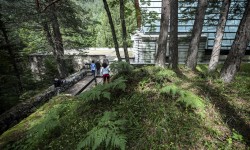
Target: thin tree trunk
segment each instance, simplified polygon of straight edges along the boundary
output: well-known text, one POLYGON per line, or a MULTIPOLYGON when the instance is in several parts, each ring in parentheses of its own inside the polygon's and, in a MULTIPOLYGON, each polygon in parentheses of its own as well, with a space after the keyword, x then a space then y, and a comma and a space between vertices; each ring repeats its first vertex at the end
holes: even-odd
POLYGON ((249 27, 250 21, 250 3, 248 0, 247 3, 244 14, 237 31, 235 39, 233 43, 230 51, 225 62, 221 71, 221 77, 223 81, 227 83, 231 82, 234 78, 234 77, 239 70, 240 68, 241 61, 245 54, 245 52, 250 40, 250 25, 249 27))
POLYGON ((106 11, 108 18, 112 34, 114 44, 117 58, 118 58, 118 61, 121 61, 121 57, 120 55, 118 41, 116 35, 115 29, 112 18, 108 5, 107 1, 105 0, 103 0, 104 7, 106 11))
POLYGON ((1 30, 3 34, 6 45, 7 50, 8 50, 10 62, 12 65, 13 66, 15 75, 17 79, 18 89, 19 95, 22 91, 23 93, 23 86, 21 80, 20 72, 18 67, 14 53, 9 40, 5 25, 2 21, 3 20, 0 20, 1 30))
POLYGON ((139 31, 141 28, 141 13, 139 4, 139 0, 134 0, 134 4, 136 12, 136 13, 137 27, 139 31))
POLYGON ((208 71, 211 72, 215 71, 217 67, 219 59, 221 46, 222 40, 224 33, 225 26, 227 19, 228 14, 230 6, 231 0, 224 0, 224 1, 222 5, 221 13, 218 25, 217 27, 216 36, 214 43, 214 44, 210 61, 208 71))
POLYGON ((178 0, 170 0, 170 7, 171 5, 170 12, 170 38, 169 42, 170 58, 170 62, 169 62, 172 69, 178 69, 178 0))
POLYGON ((125 59, 127 63, 130 63, 129 58, 129 56, 127 48, 127 35, 125 19, 124 10, 124 1, 122 0, 120 0, 120 16, 122 27, 122 34, 123 44, 125 59))
POLYGON ((166 59, 167 40, 168 36, 168 29, 170 17, 170 4, 169 0, 163 0, 162 3, 161 16, 160 29, 160 33, 158 41, 158 47, 155 60, 155 65, 163 68, 165 67, 166 59))
POLYGON ((191 68, 189 69, 195 70, 197 63, 198 51, 200 39, 202 31, 204 21, 205 13, 207 6, 208 3, 207 0, 199 0, 198 3, 197 9, 198 7, 198 9, 196 13, 195 20, 193 28, 191 40, 188 51, 188 54, 186 62, 186 67, 191 68))

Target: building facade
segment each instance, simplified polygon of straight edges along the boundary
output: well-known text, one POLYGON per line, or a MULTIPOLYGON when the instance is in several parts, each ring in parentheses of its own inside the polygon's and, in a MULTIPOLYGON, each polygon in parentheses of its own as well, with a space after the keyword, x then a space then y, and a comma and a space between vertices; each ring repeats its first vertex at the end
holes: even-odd
MULTIPOLYGON (((154 63, 154 56, 156 52, 157 48, 157 42, 159 34, 160 28, 161 1, 157 0, 150 0, 148 1, 140 1, 140 9, 142 21, 142 25, 140 30, 138 30, 132 37, 133 42, 134 40, 133 49, 136 63, 154 63)), ((216 30, 218 22, 220 15, 222 0, 215 1, 211 0, 207 0, 209 1, 203 26, 201 40, 199 46, 198 61, 201 63, 208 63, 210 58, 216 34, 216 30)), ((179 0, 178 19, 178 36, 179 42, 178 46, 179 52, 179 62, 184 63, 186 59, 188 50, 191 33, 193 27, 196 10, 197 8, 198 0, 179 0)), ((234 40, 239 24, 244 12, 244 7, 247 0, 232 0, 231 3, 228 18, 226 25, 221 47, 221 54, 220 61, 225 60, 226 56, 231 48, 231 46, 234 40)), ((248 46, 245 57, 242 61, 249 61, 250 46, 248 46)), ((167 46, 167 59, 169 54, 169 49, 167 46)))

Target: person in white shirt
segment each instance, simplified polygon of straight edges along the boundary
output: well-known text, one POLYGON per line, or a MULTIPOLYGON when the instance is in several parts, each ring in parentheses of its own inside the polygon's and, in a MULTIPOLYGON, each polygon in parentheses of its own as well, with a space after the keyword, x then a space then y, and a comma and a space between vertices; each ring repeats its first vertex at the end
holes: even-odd
POLYGON ((102 65, 101 72, 103 79, 103 84, 108 83, 109 83, 110 77, 109 73, 110 71, 109 67, 108 67, 107 63, 104 62, 102 65))

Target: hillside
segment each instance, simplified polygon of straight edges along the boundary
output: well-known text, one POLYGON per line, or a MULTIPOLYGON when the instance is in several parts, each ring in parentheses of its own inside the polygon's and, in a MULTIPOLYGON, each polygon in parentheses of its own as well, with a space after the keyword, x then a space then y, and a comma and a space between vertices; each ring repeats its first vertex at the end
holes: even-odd
POLYGON ((250 131, 250 68, 248 64, 242 66, 242 69, 236 78, 235 82, 229 84, 225 84, 220 81, 217 74, 210 75, 206 74, 206 66, 199 65, 196 74, 182 67, 178 75, 171 70, 152 67, 144 67, 133 69, 129 66, 123 65, 124 69, 114 76, 110 84, 102 85, 98 85, 91 90, 84 93, 76 97, 61 95, 54 98, 28 117, 14 127, 10 129, 0 136, 0 149, 91 149, 127 149, 131 150, 148 149, 250 149, 250 131))

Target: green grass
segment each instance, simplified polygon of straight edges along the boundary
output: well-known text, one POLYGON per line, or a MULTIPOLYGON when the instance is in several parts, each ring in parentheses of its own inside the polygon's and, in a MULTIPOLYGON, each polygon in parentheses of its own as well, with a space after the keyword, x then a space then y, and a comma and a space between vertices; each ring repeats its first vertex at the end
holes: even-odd
POLYGON ((152 67, 144 67, 135 69, 124 77, 119 79, 119 76, 115 76, 116 81, 107 85, 101 85, 96 87, 90 91, 77 97, 61 96, 56 97, 44 105, 37 111, 9 130, 0 136, 0 149, 75 149, 83 147, 83 149, 92 149, 93 147, 99 149, 124 149, 123 144, 126 144, 125 149, 133 150, 144 149, 155 149, 159 150, 172 149, 247 149, 250 147, 246 143, 247 137, 244 131, 241 127, 249 125, 250 120, 249 111, 249 104, 250 97, 249 93, 250 73, 249 65, 243 65, 241 72, 238 74, 234 82, 230 84, 224 84, 219 80, 218 76, 211 76, 205 74, 207 67, 203 65, 198 67, 199 72, 195 73, 182 69, 183 74, 180 78, 171 70, 152 67), (118 144, 116 145, 112 140, 117 140, 118 144), (110 116, 115 111, 114 118, 110 116))

